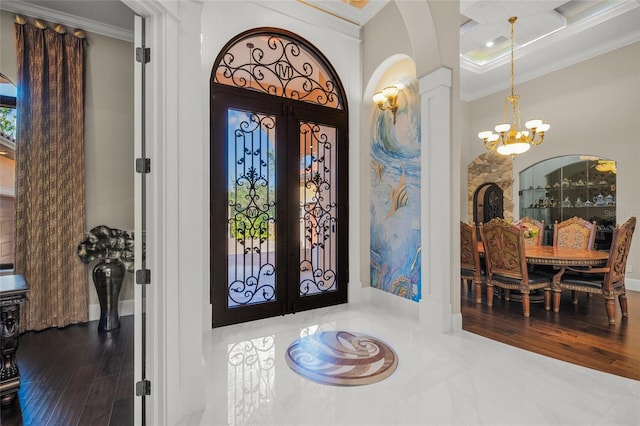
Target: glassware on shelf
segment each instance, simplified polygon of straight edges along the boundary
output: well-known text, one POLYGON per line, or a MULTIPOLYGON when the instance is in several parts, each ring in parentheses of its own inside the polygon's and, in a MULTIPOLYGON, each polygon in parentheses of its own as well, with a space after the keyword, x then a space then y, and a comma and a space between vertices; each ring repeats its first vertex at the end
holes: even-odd
POLYGON ((606 205, 610 206, 615 205, 615 201, 614 197, 610 194, 605 197, 605 199, 606 205))

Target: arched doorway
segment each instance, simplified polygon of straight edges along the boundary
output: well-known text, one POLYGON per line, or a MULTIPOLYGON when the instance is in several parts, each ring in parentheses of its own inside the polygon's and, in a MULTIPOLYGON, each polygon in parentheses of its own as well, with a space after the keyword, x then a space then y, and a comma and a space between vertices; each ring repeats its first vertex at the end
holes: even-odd
POLYGON ((487 183, 478 187, 474 194, 473 201, 473 214, 474 222, 478 225, 489 221, 494 218, 504 218, 504 199, 503 190, 495 183, 487 183))
POLYGON ((214 63, 211 78, 211 281, 214 327, 346 302, 347 290, 347 180, 348 114, 345 95, 336 73, 323 55, 307 41, 289 32, 273 28, 259 28, 239 34, 224 47, 214 63))

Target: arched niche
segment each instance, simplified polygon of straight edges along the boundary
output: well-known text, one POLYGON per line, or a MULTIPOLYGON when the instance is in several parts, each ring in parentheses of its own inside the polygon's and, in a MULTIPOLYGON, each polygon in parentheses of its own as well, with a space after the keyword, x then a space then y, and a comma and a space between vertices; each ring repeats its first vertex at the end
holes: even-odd
POLYGON ((595 248, 605 250, 610 247, 612 234, 616 224, 616 199, 617 179, 616 160, 585 154, 581 155, 569 155, 550 158, 532 165, 519 173, 519 217, 529 216, 546 223, 545 243, 552 244, 553 224, 577 216, 597 223, 598 230, 596 234, 595 248))

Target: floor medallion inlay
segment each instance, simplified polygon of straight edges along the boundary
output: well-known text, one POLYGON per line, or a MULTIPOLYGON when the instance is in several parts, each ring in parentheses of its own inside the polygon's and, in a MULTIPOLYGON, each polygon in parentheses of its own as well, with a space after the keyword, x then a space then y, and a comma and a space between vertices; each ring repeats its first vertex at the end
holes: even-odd
POLYGON ((344 385, 348 386, 369 384, 388 378, 395 370, 399 361, 395 351, 385 343, 376 338, 364 334, 345 331, 327 331, 305 336, 292 343, 286 351, 286 362, 297 373, 315 382, 334 385, 344 385))

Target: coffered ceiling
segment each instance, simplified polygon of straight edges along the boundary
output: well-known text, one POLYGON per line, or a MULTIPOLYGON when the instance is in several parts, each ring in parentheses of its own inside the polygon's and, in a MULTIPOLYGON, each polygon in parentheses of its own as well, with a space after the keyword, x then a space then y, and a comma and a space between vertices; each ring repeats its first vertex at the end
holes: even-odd
MULTIPOLYGON (((461 99, 469 101, 509 88, 510 30, 509 17, 518 16, 515 26, 515 65, 516 85, 618 48, 640 41, 640 0, 460 0, 460 73, 461 99)), ((117 0, 2 0, 2 9, 31 8, 36 13, 51 10, 63 15, 77 16, 86 21, 101 25, 124 38, 132 35, 133 20, 131 11, 121 2, 117 0)), ((363 26, 391 0, 296 0, 300 4, 308 6, 310 13, 321 12, 357 26, 363 26)), ((398 2, 419 0, 394 0, 398 2)))
POLYGON ((516 85, 523 82, 635 42, 640 41, 640 1, 632 0, 617 1, 597 0, 494 1, 462 0, 460 4, 460 55, 461 99, 473 100, 510 87, 510 30, 509 17, 518 16, 515 26, 515 67, 516 85))

